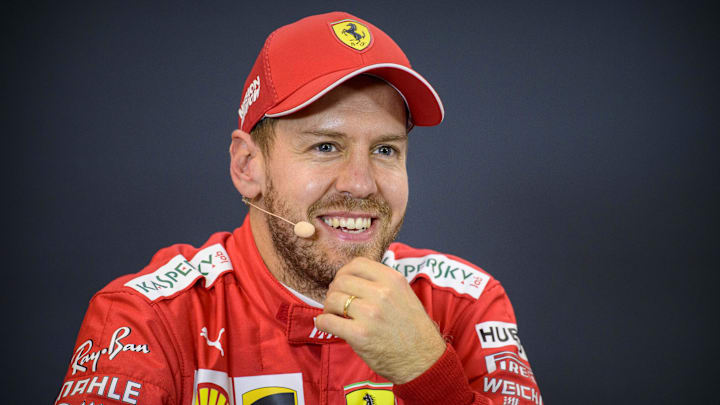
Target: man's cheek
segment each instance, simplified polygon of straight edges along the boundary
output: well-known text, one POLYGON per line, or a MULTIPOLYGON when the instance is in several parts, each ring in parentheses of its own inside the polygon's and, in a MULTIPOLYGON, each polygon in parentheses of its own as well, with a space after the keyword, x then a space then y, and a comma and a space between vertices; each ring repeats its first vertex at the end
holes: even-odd
POLYGON ((397 177, 387 182, 383 188, 384 197, 390 205, 394 213, 396 213, 401 217, 404 213, 408 202, 409 194, 409 189, 407 177, 398 175, 397 177))
POLYGON ((302 185, 302 192, 309 196, 315 196, 315 200, 319 199, 324 193, 331 182, 332 184, 334 170, 325 168, 325 169, 318 171, 310 170, 310 171, 298 169, 289 175, 297 182, 302 185))

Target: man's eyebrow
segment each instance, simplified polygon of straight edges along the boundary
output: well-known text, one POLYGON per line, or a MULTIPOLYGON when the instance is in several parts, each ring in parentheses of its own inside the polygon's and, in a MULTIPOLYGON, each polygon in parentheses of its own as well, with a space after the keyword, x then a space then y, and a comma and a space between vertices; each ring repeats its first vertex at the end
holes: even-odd
POLYGON ((334 131, 314 130, 309 130, 307 131, 300 132, 300 136, 311 137, 320 137, 339 138, 343 138, 347 136, 343 133, 334 131))
POLYGON ((385 135, 381 137, 376 141, 380 142, 405 142, 409 139, 407 133, 403 133, 401 134, 391 134, 385 135))
MULTIPOLYGON (((334 138, 339 139, 348 137, 345 133, 333 131, 315 130, 306 131, 300 132, 300 136, 311 137, 323 137, 334 138)), ((406 132, 401 134, 389 134, 381 136, 375 140, 377 143, 398 141, 403 142, 408 141, 408 136, 406 132)))

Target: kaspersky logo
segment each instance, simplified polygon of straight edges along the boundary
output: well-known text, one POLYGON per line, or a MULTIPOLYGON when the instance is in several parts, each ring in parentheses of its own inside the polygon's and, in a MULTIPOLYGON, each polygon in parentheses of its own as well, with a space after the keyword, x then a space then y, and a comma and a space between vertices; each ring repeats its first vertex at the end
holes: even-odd
POLYGON ((229 256, 221 244, 215 244, 199 251, 189 261, 183 255, 177 255, 153 272, 145 274, 128 281, 125 285, 139 292, 152 301, 173 295, 191 286, 199 278, 205 278, 205 287, 209 288, 220 275, 233 269, 229 256))
POLYGON ((409 257, 396 259, 393 250, 386 250, 381 263, 391 267, 405 276, 409 283, 419 276, 426 278, 434 284, 438 286, 451 288, 462 294, 468 294, 477 300, 490 280, 488 275, 466 264, 440 254, 432 254, 420 257, 409 257))
POLYGON ((370 31, 365 25, 353 20, 343 20, 331 24, 334 33, 339 40, 344 44, 358 51, 362 51, 370 45, 372 41, 372 37, 370 31))

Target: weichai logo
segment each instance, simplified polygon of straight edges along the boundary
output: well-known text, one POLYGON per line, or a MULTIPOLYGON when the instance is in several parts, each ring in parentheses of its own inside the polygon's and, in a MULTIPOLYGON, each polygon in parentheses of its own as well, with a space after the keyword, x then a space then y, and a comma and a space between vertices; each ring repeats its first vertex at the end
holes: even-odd
POLYGON ((230 403, 228 393, 221 386, 211 383, 200 383, 198 386, 196 399, 194 405, 226 405, 230 403))
POLYGON ((242 396, 242 405, 298 405, 297 392, 291 389, 283 387, 262 387, 246 392, 242 396))
POLYGON ((344 387, 346 401, 346 405, 395 405, 395 398, 392 389, 392 383, 375 383, 367 381, 356 383, 344 387))

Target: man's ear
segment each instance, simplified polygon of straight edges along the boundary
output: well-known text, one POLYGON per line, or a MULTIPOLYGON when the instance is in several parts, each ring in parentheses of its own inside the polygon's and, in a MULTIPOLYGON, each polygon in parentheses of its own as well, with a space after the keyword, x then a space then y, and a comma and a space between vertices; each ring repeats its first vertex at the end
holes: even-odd
POLYGON ((263 185, 265 181, 264 158, 261 152, 248 133, 242 131, 238 129, 233 131, 231 144, 229 149, 230 157, 230 172, 233 183, 242 196, 252 199, 256 197, 261 193, 263 185))

